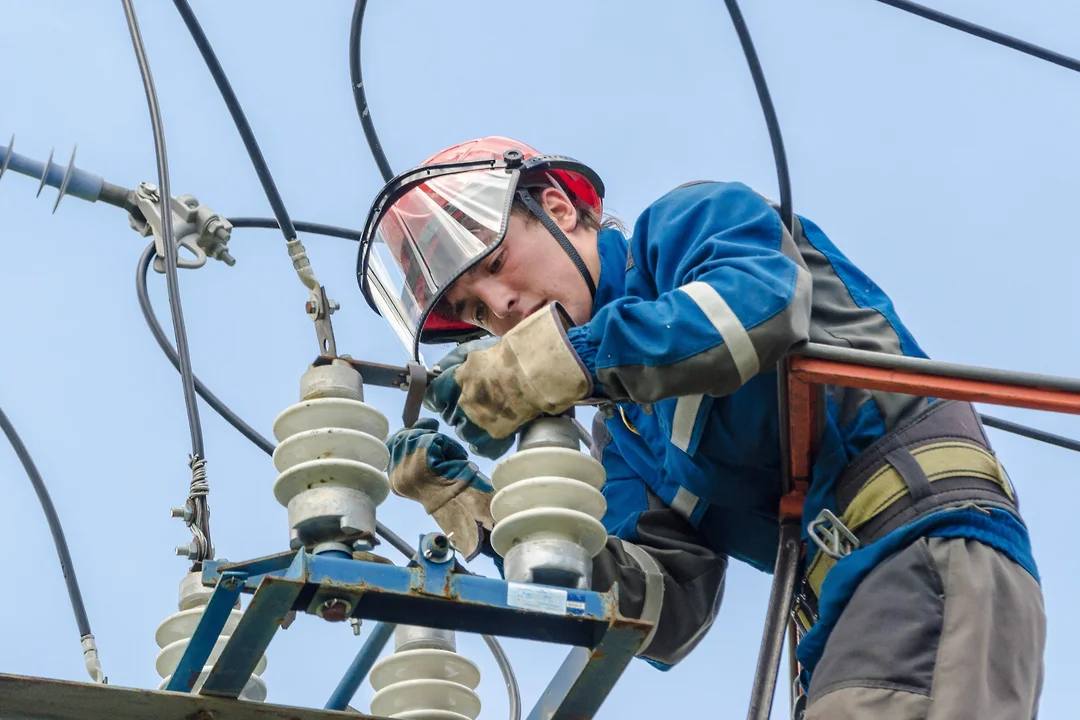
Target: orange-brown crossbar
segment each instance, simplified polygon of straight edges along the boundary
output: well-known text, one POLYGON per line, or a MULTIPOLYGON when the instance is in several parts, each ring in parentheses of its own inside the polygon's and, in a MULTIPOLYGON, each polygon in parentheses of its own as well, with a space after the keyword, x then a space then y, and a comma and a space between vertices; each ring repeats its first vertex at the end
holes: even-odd
POLYGON ((1080 392, 993 381, 956 377, 941 373, 921 373, 811 357, 793 356, 788 359, 787 391, 790 476, 792 480, 792 490, 781 498, 780 515, 782 519, 796 519, 800 517, 811 470, 816 436, 818 385, 833 385, 975 402, 981 402, 1080 415, 1080 392))
POLYGON ((793 379, 806 384, 827 384, 917 395, 987 403, 1076 414, 1080 414, 1080 393, 1010 384, 952 377, 948 376, 874 367, 808 357, 793 357, 790 361, 790 373, 793 379))

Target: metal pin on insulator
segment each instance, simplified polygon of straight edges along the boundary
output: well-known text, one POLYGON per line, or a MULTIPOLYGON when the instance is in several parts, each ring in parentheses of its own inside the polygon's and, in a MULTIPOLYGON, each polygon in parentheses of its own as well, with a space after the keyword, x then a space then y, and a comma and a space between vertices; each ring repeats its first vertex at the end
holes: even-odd
POLYGON ((412 720, 473 720, 480 714, 481 702, 475 690, 480 680, 480 671, 473 662, 456 652, 454 631, 399 625, 395 630, 395 652, 379 661, 371 671, 370 681, 376 691, 371 701, 371 714, 382 717, 405 718, 412 720))
MULTIPOLYGON (((163 679, 158 689, 164 689, 168 684, 175 669, 192 637, 214 589, 202 586, 201 572, 190 572, 181 580, 178 606, 180 611, 167 617, 157 628, 155 639, 160 649, 155 662, 157 672, 163 679)), ((203 668, 191 691, 199 691, 242 617, 243 612, 237 608, 232 611, 203 668)), ((266 657, 262 656, 240 695, 240 699, 258 702, 265 700, 267 692, 266 685, 261 676, 266 666, 266 657)))
POLYGON ((518 451, 495 467, 491 480, 496 493, 491 502, 491 510, 495 523, 491 541, 496 552, 504 558, 504 572, 506 580, 590 589, 593 559, 605 545, 607 534, 600 520, 606 510, 606 502, 600 491, 606 476, 602 464, 578 450, 578 432, 572 418, 552 417, 535 420, 520 433, 518 451))
POLYGON ((390 456, 384 443, 389 427, 387 417, 363 402, 362 377, 345 360, 334 360, 330 364, 311 367, 301 379, 301 401, 281 412, 272 427, 279 442, 272 459, 280 474, 274 486, 275 498, 288 509, 291 548, 305 547, 312 552, 334 551, 349 554, 355 542, 375 543, 375 508, 389 494, 389 483, 385 471, 390 456))

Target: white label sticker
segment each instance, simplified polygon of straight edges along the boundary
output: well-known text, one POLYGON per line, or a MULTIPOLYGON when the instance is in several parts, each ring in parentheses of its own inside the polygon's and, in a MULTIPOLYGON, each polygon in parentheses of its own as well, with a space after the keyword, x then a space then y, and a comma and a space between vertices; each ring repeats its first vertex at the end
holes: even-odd
POLYGON ((567 600, 567 592, 563 590, 519 583, 509 582, 507 586, 507 605, 533 611, 561 615, 566 614, 567 600))

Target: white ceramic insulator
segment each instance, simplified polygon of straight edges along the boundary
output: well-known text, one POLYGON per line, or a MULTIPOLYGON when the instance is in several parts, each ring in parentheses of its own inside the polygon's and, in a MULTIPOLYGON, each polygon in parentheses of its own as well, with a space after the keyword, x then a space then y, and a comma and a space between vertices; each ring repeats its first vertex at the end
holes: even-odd
MULTIPOLYGON (((337 397, 323 397, 302 401, 289 407, 276 418, 273 429, 279 444, 274 453, 273 460, 279 474, 274 486, 275 497, 283 506, 290 507, 290 502, 306 491, 324 488, 339 488, 366 496, 370 503, 368 515, 373 526, 373 508, 387 498, 390 484, 384 471, 390 458, 384 442, 389 428, 388 419, 374 408, 359 400, 337 397)), ((342 528, 347 535, 353 528, 349 527, 350 513, 342 509, 342 528)), ((357 528, 371 533, 372 528, 357 528)))
POLYGON ((517 452, 496 466, 492 476, 492 484, 496 492, 491 503, 491 510, 495 523, 491 541, 496 552, 503 556, 515 545, 538 540, 561 540, 581 545, 591 558, 598 554, 606 542, 607 533, 600 520, 606 510, 606 502, 600 491, 606 476, 603 466, 590 456, 575 449, 556 447, 540 447, 517 452))
POLYGON ((371 713, 376 716, 420 720, 473 720, 480 714, 481 702, 475 690, 480 680, 479 670, 473 662, 451 650, 434 648, 400 650, 380 660, 371 671, 370 680, 375 692, 371 702, 371 713))
MULTIPOLYGON (((157 628, 155 639, 160 649, 155 661, 156 670, 163 679, 158 688, 164 689, 188 645, 208 602, 212 589, 182 598, 180 611, 168 616, 157 628)), ((243 614, 241 610, 233 609, 192 690, 198 692, 234 631, 243 614)), ((240 695, 240 699, 259 702, 265 700, 267 692, 266 685, 261 676, 266 666, 266 657, 262 656, 240 695)))

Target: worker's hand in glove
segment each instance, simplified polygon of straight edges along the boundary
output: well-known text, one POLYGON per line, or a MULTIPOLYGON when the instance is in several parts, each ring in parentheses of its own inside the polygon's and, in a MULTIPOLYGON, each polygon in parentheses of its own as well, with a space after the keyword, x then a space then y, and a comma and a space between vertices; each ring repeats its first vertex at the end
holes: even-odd
POLYGON ((491 530, 494 524, 489 508, 492 489, 487 479, 468 458, 465 449, 451 438, 438 432, 438 421, 432 418, 423 418, 412 427, 400 430, 387 441, 390 454, 388 473, 392 489, 397 494, 420 502, 444 532, 451 536, 453 544, 468 560, 475 556, 483 540, 482 529, 491 530))
POLYGON ((571 325, 565 313, 557 303, 553 303, 526 318, 500 339, 487 339, 463 344, 444 358, 436 367, 441 372, 430 384, 425 395, 425 405, 439 413, 478 454, 491 458, 499 457, 511 447, 515 431, 525 423, 543 414, 558 415, 592 392, 592 379, 567 339, 566 329, 571 325))

